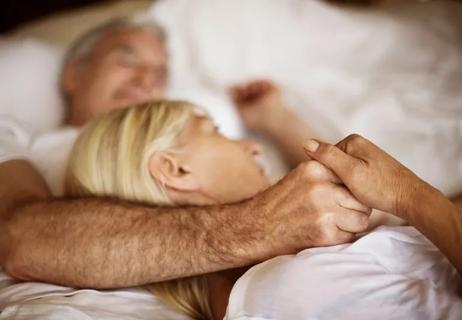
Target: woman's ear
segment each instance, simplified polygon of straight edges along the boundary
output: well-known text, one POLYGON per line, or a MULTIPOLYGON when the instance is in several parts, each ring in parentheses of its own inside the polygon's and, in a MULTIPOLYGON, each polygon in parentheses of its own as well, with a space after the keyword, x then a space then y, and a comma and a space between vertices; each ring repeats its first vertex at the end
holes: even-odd
POLYGON ((180 159, 166 152, 154 152, 149 159, 149 171, 152 177, 159 181, 163 185, 169 188, 179 191, 186 191, 184 192, 196 191, 200 189, 200 185, 195 176, 180 163, 180 159))

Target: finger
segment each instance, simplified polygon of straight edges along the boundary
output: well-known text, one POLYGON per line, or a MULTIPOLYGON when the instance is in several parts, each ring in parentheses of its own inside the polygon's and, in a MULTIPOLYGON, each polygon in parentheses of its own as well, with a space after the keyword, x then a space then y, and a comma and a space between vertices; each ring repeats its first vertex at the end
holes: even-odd
POLYGON ((235 90, 233 98, 234 98, 234 102, 240 106, 242 106, 246 104, 249 100, 249 94, 245 88, 239 88, 235 90))
POLYGON ((342 182, 334 172, 319 162, 314 160, 313 160, 302 163, 301 165, 305 171, 311 182, 312 181, 327 181, 336 184, 342 184, 342 182))
POLYGON ((304 144, 304 149, 306 154, 312 158, 318 161, 332 170, 344 183, 349 176, 352 170, 359 160, 358 159, 347 154, 341 150, 337 147, 323 142, 311 139, 304 144))
POLYGON ((264 80, 263 80, 258 82, 258 87, 259 91, 264 92, 268 92, 271 88, 271 86, 269 82, 264 80))
POLYGON ((234 102, 238 102, 240 99, 241 94, 240 89, 238 86, 234 86, 229 89, 229 93, 231 97, 234 102))
POLYGON ((343 231, 353 233, 358 233, 363 232, 367 230, 369 226, 369 216, 363 213, 353 210, 341 209, 335 217, 335 222, 338 228, 343 231))
POLYGON ((249 97, 249 98, 254 99, 260 97, 264 92, 265 94, 265 90, 260 83, 253 83, 249 88, 249 93, 248 91, 249 97))
POLYGON ((336 144, 336 147, 343 151, 345 153, 357 158, 363 159, 367 158, 370 152, 372 143, 366 139, 361 136, 356 134, 352 134, 347 137, 336 144))
POLYGON ((338 205, 346 209, 354 210, 369 215, 371 214, 372 210, 371 208, 365 205, 355 198, 348 189, 342 186, 338 186, 337 188, 339 193, 343 194, 343 198, 342 196, 338 201, 338 205))
POLYGON ((347 231, 341 230, 343 229, 338 228, 337 234, 338 232, 338 238, 340 242, 339 244, 352 242, 355 238, 356 235, 353 233, 347 231))
POLYGON ((335 232, 335 234, 331 240, 326 242, 322 243, 322 246, 326 246, 342 244, 352 242, 355 238, 355 234, 351 232, 345 231, 337 227, 337 229, 335 232))
POLYGON ((338 184, 343 185, 343 183, 339 177, 330 169, 327 167, 323 166, 325 171, 325 175, 328 180, 329 181, 335 184, 338 184))

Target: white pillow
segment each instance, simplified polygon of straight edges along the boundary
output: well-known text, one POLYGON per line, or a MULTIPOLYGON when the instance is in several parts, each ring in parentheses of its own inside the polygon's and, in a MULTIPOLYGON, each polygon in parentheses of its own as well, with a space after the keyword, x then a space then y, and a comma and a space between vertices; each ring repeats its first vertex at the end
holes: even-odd
POLYGON ((462 3, 446 0, 427 2, 414 0, 393 2, 384 10, 355 10, 331 5, 324 1, 312 0, 286 0, 282 1, 250 0, 163 0, 153 7, 152 14, 167 30, 172 53, 174 74, 195 73, 199 79, 210 87, 222 89, 236 82, 256 77, 269 76, 281 85, 296 113, 328 140, 335 140, 353 132, 365 135, 417 172, 420 176, 448 194, 462 192, 462 43, 459 38, 462 33, 462 3))
POLYGON ((0 117, 7 115, 27 126, 30 131, 37 133, 49 130, 57 126, 61 123, 63 115, 63 103, 59 91, 59 74, 61 66, 62 51, 56 48, 34 40, 16 41, 4 39, 0 41, 0 117))

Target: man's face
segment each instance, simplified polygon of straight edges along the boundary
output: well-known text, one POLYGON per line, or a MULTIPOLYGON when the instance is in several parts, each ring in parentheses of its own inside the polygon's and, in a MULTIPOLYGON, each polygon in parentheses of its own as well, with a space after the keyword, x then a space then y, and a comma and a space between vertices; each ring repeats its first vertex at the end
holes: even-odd
POLYGON ((82 125, 96 116, 114 109, 151 100, 164 98, 167 82, 167 68, 168 56, 162 40, 154 31, 137 28, 126 28, 110 33, 97 43, 90 55, 82 61, 72 63, 65 67, 64 87, 70 97, 71 109, 71 125, 82 125))

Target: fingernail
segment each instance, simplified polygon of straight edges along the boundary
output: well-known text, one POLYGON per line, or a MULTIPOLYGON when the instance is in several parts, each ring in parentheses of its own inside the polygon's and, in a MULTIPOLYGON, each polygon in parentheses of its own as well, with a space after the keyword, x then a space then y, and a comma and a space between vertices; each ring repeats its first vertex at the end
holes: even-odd
POLYGON ((312 153, 316 152, 319 146, 319 143, 317 141, 313 140, 309 140, 304 144, 304 148, 310 152, 312 152, 312 153))

